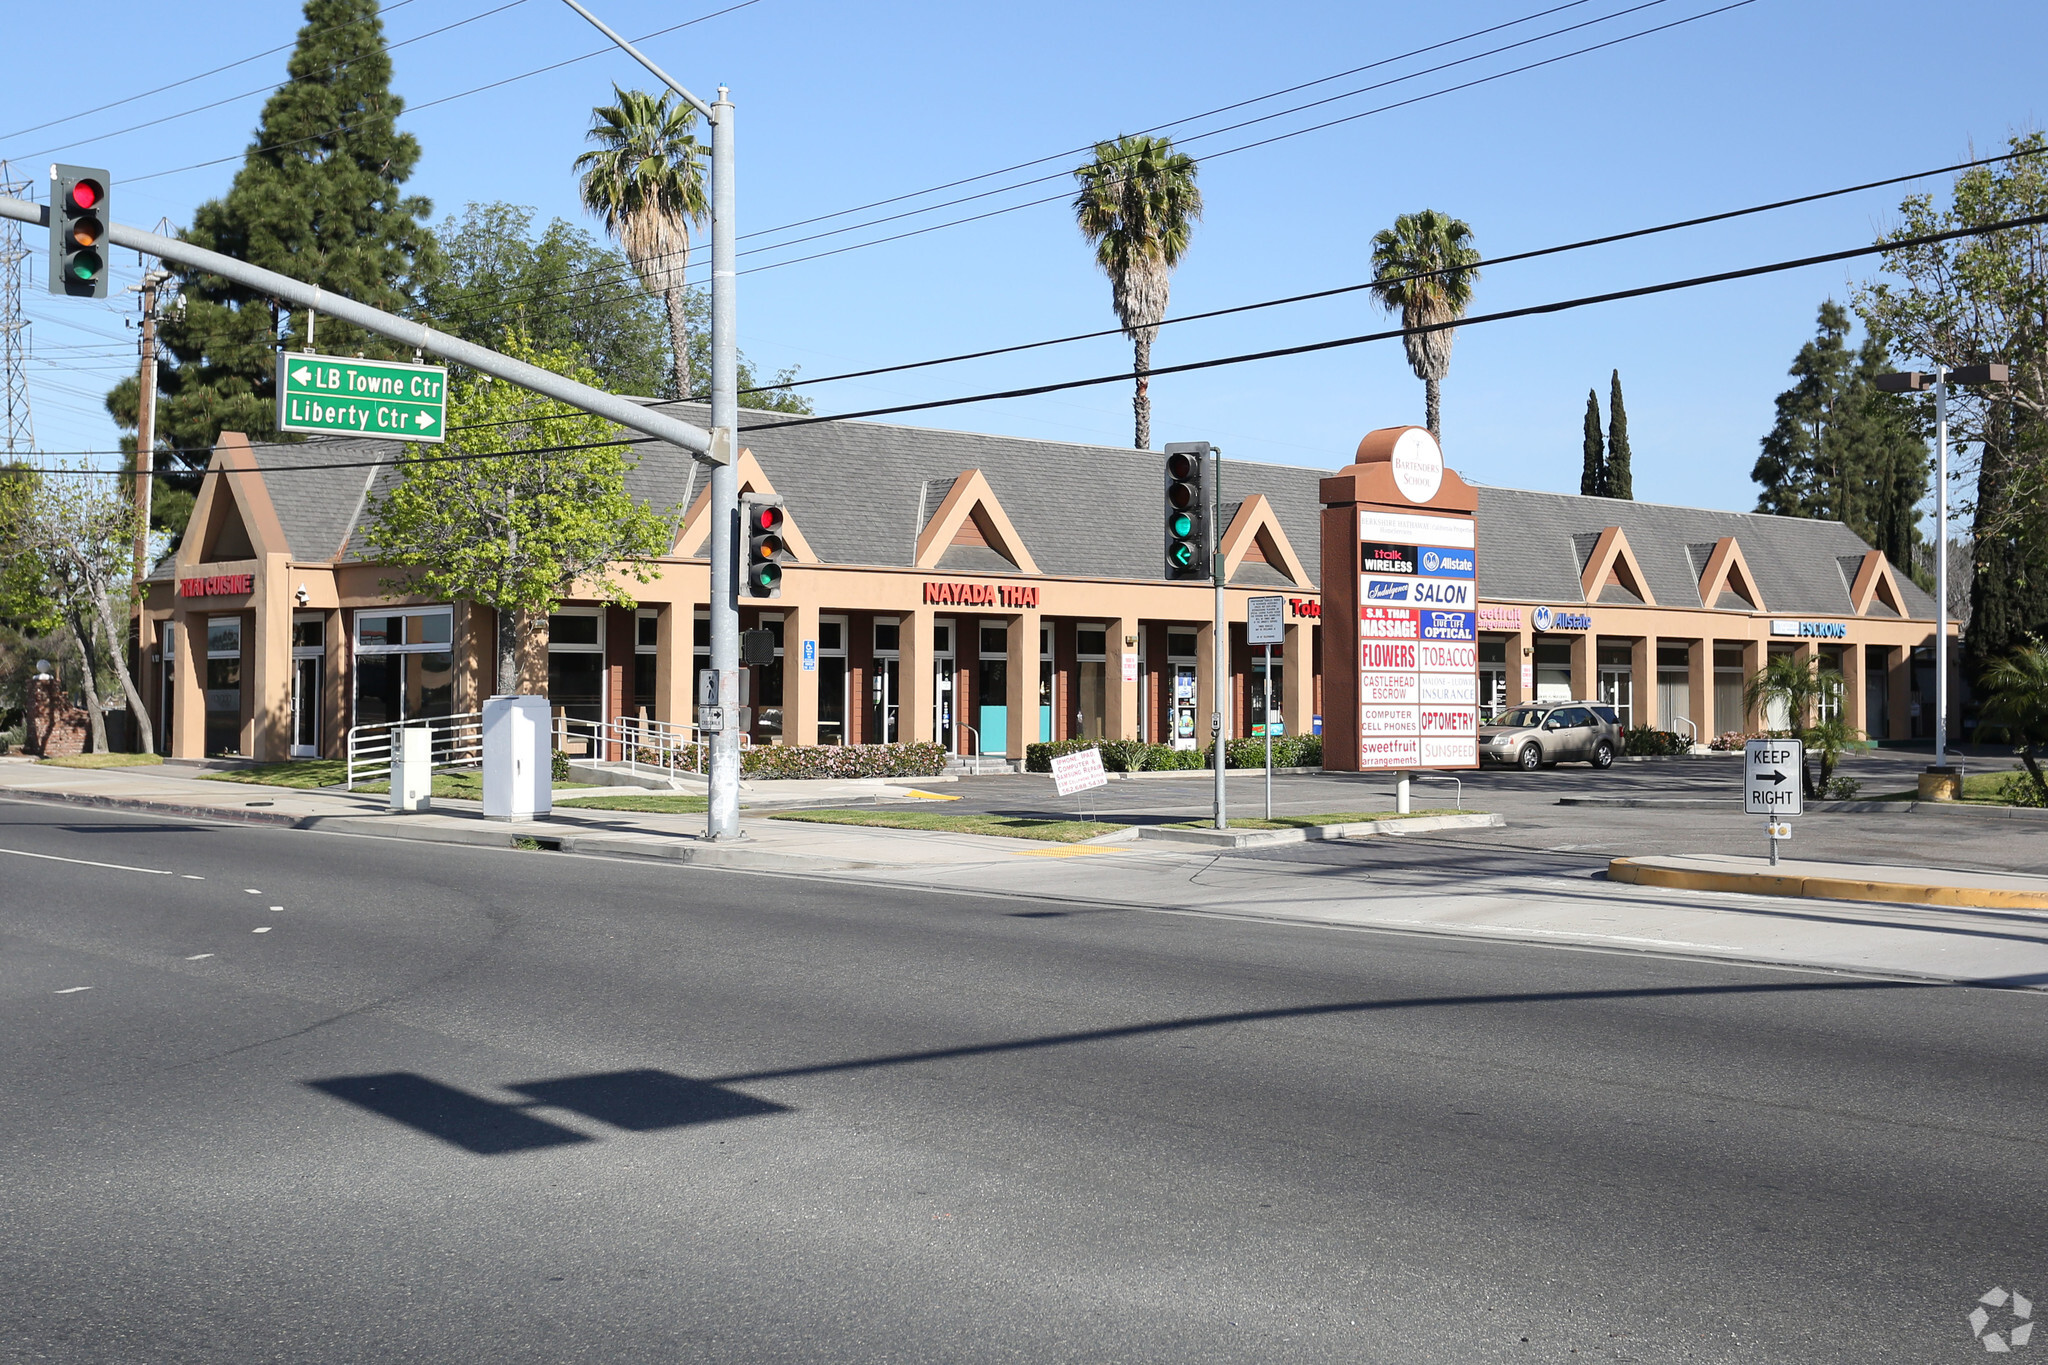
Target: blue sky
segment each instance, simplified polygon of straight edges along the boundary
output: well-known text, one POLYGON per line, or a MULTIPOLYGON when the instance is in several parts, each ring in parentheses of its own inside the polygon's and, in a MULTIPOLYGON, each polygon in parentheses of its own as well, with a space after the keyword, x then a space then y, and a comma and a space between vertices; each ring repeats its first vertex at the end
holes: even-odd
MULTIPOLYGON (((1200 158, 1207 212, 1173 284, 1172 312, 1191 312, 1353 283, 1369 275, 1369 236, 1399 213, 1432 206, 1471 222, 1482 251, 1497 255, 1952 163, 2039 123, 2048 6, 1843 0, 1686 0, 1590 0, 1496 33, 1171 130, 1200 158), (1669 30, 1228 156, 1225 150, 1697 15, 1669 30), (1537 42, 1214 137, 1199 133, 1531 38, 1537 42)), ((1065 176, 1073 149, 1523 18, 1558 0, 1427 6, 1308 3, 1137 5, 1050 0, 1023 6, 759 0, 646 43, 649 54, 702 95, 727 83, 738 106, 741 262, 741 343, 758 366, 820 375, 1113 326, 1108 289, 1072 223, 1065 176), (795 230, 765 230, 1050 155, 1032 169, 795 230), (1052 195, 1055 201, 806 262, 777 262, 1052 195), (776 244, 998 186, 990 197, 797 246, 776 244)), ((1460 332, 1443 398, 1446 459, 1475 481, 1575 492, 1585 392, 1622 370, 1640 499, 1740 509, 1754 505, 1748 474, 1788 365, 1824 297, 1841 296, 1872 267, 1850 263, 1460 332)), ((286 0, 109 0, 83 11, 21 6, 6 21, 10 47, 28 55, 0 101, 0 151, 39 179, 51 159, 111 167, 121 222, 178 225, 228 185, 285 51, 102 113, 13 137, 13 131, 291 42, 302 15, 286 0), (89 13, 106 35, 91 82, 60 57, 89 13)), ((425 153, 409 189, 433 199, 437 218, 473 200, 507 199, 580 222, 571 170, 593 104, 648 77, 610 52, 475 94, 460 93, 603 47, 602 37, 556 0, 412 0, 386 6, 389 41, 485 16, 394 50, 394 83, 425 153)), ((1422 420, 1422 390, 1394 341, 1155 380, 1153 440, 1212 439, 1235 457, 1337 467, 1370 428, 1422 420)), ((1856 246, 1891 224, 1902 188, 1485 272, 1473 310, 1490 311, 1856 246)), ((46 450, 110 449, 116 435, 97 398, 132 362, 132 295, 100 305, 48 297, 38 254, 23 290, 39 357, 31 372, 37 436, 46 450)), ((827 414, 1094 375, 1129 366, 1129 345, 1114 337, 982 361, 816 387, 811 398, 827 414)), ((1356 294, 1165 329, 1154 357, 1159 365, 1375 331, 1387 318, 1356 294)), ((1130 441, 1129 387, 1119 385, 907 415, 907 423, 1117 444, 1130 441)), ((593 0, 592 8, 631 37, 713 13, 734 0, 593 0)), ((116 286, 134 281, 134 256, 121 252, 116 286)))

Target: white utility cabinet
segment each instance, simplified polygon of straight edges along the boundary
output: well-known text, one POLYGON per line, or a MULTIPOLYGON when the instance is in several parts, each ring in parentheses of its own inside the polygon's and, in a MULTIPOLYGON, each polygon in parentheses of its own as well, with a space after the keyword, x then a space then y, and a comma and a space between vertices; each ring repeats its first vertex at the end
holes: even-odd
POLYGON ((543 817, 551 813, 551 779, 550 716, 548 699, 541 696, 494 696, 485 701, 482 712, 484 811, 487 818, 507 820, 543 817))
POLYGON ((424 726, 407 726, 397 731, 391 757, 390 809, 395 812, 424 812, 431 809, 432 751, 432 731, 424 726))

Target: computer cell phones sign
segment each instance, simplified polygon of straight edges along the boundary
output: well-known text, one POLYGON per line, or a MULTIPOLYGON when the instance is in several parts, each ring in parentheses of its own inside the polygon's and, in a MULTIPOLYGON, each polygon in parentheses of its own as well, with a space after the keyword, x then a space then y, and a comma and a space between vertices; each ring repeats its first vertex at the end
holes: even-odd
POLYGON ((1745 745, 1744 784, 1746 813, 1796 817, 1802 813, 1804 752, 1800 740, 1748 740, 1745 745))

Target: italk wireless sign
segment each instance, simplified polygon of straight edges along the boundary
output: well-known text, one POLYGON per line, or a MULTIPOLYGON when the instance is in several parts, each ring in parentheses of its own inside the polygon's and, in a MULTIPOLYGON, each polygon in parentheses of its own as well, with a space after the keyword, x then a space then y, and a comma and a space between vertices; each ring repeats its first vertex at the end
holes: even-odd
POLYGON ((1476 494, 1444 465, 1433 437, 1422 428, 1394 428, 1370 433, 1360 444, 1355 462, 1321 484, 1324 603, 1324 767, 1349 771, 1476 767, 1478 714, 1476 494), (1347 654, 1357 661, 1355 673, 1336 662, 1347 654))

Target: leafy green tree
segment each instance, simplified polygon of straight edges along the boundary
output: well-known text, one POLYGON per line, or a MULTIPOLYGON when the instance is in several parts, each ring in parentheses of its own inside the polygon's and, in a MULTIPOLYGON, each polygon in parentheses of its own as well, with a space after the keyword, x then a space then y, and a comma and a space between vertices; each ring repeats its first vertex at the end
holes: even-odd
POLYGON ((1196 159, 1175 150, 1170 138, 1131 134, 1095 145, 1093 160, 1072 172, 1081 189, 1072 204, 1081 233, 1095 247, 1097 264, 1111 280, 1113 309, 1134 350, 1134 445, 1139 450, 1151 448, 1149 384, 1151 350, 1168 305, 1171 273, 1188 248, 1193 225, 1200 219, 1203 207, 1196 159))
POLYGON ((1803 740, 1807 758, 1819 760, 1818 779, 1811 768, 1802 766, 1802 787, 1808 799, 1817 799, 1824 793, 1843 754, 1856 746, 1862 735, 1838 718, 1845 682, 1839 671, 1823 667, 1820 658, 1803 659, 1793 653, 1770 656, 1765 666, 1744 683, 1744 708, 1768 720, 1773 711, 1782 710, 1788 731, 1803 740))
POLYGON ((2040 757, 2048 748, 2048 646, 2034 641, 1992 661, 1982 670, 1980 684, 1985 691, 1981 701, 1982 734, 1998 734, 2013 744, 2032 781, 2040 804, 2048 804, 2048 781, 2040 765, 2040 757))
POLYGON ((43 574, 40 590, 75 637, 84 658, 81 672, 94 750, 106 753, 108 740, 98 678, 106 670, 118 678, 144 754, 154 752, 151 720, 126 660, 135 520, 127 485, 81 461, 38 479, 14 523, 11 560, 35 563, 43 574))
POLYGON ((1605 496, 1606 460, 1604 439, 1602 434, 1600 411, 1596 392, 1590 388, 1584 420, 1582 470, 1580 491, 1583 496, 1605 496))
POLYGON ((1825 451, 1828 412, 1838 403, 1853 364, 1853 354, 1846 341, 1851 325, 1847 310, 1831 299, 1820 305, 1816 337, 1802 345, 1789 370, 1796 383, 1777 397, 1775 424, 1762 441, 1762 452, 1752 471, 1752 479, 1763 487, 1756 510, 1793 517, 1841 519, 1843 481, 1837 472, 1839 440, 1834 451, 1825 451))
POLYGON ((30 637, 50 634, 62 624, 61 615, 45 588, 47 572, 40 556, 29 546, 30 514, 40 491, 42 477, 33 467, 19 460, 0 467, 0 623, 30 637))
MULTIPOLYGON (((449 407, 451 439, 444 450, 408 448, 399 458, 396 484, 369 500, 369 540, 381 561, 410 570, 386 583, 387 588, 477 602, 497 614, 496 690, 505 694, 518 691, 517 648, 521 618, 544 615, 573 591, 587 592, 624 607, 635 603, 621 577, 644 583, 654 578, 650 562, 669 551, 680 515, 639 504, 626 492, 625 476, 633 466, 624 444, 601 444, 620 434, 613 424, 512 385, 476 375, 452 392, 449 407), (496 457, 448 460, 440 455, 496 457)), ((514 333, 497 350, 589 384, 597 375, 566 352, 544 352, 514 333)))
POLYGON ((589 367, 605 390, 656 396, 670 383, 668 334, 661 304, 640 291, 627 261, 583 230, 557 218, 535 233, 533 209, 504 202, 471 203, 434 229, 443 268, 422 293, 423 312, 438 327, 475 344, 493 347, 509 332, 523 333, 537 350, 572 354, 589 367))
POLYGON ((1632 459, 1622 390, 1617 369, 1612 372, 1608 440, 1604 495, 1613 498, 1633 500, 1632 459))
POLYGON ((691 391, 686 365, 689 352, 689 321, 684 299, 691 226, 709 215, 704 171, 708 150, 694 134, 698 116, 694 107, 664 91, 659 98, 639 90, 625 91, 614 85, 616 104, 594 108, 587 138, 597 146, 575 158, 581 200, 620 245, 647 292, 663 301, 669 323, 673 396, 682 397, 691 391))
POLYGON ((1480 254, 1471 244, 1472 230, 1467 223, 1426 208, 1419 213, 1399 215, 1392 226, 1373 236, 1373 294, 1385 309, 1399 312, 1407 334, 1403 340, 1412 370, 1425 384, 1427 428, 1440 441, 1440 386, 1450 362, 1455 329, 1441 325, 1456 321, 1467 311, 1479 273, 1480 254))

